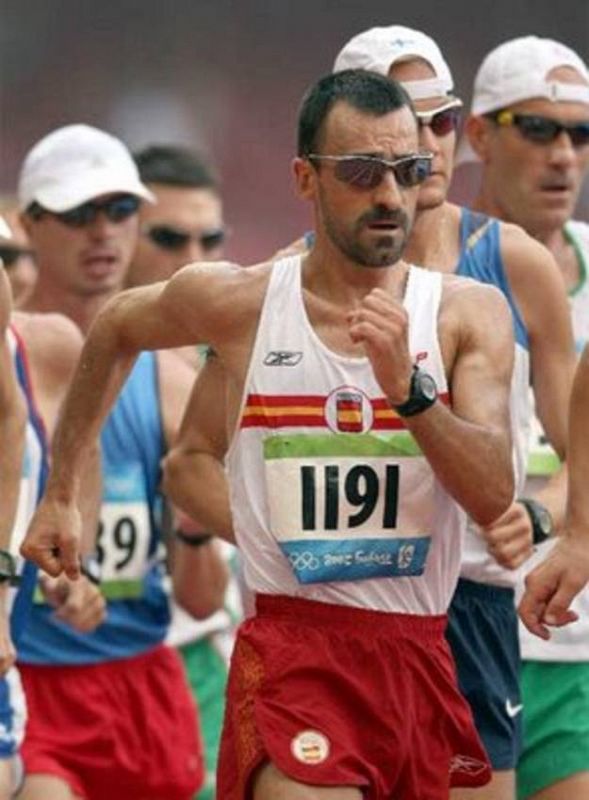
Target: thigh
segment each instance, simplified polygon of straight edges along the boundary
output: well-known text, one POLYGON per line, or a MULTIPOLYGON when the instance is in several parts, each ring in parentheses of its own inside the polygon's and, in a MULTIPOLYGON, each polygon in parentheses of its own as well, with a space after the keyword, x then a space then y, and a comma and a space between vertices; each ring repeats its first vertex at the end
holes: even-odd
POLYGON ((564 780, 559 781, 548 787, 530 796, 529 800, 572 800, 572 798, 589 798, 589 771, 583 771, 564 780))
MULTIPOLYGON (((450 800, 515 800, 515 772, 511 770, 493 771, 491 782, 484 786, 474 789, 453 789, 450 794, 450 800)), ((567 800, 571 800, 570 796, 567 800)))
POLYGON ((47 775, 31 775, 26 778, 23 788, 17 796, 17 800, 85 800, 79 795, 74 793, 68 784, 63 780, 55 776, 47 775))
POLYGON ((289 778, 274 765, 268 762, 259 768, 253 778, 253 800, 362 800, 362 793, 359 789, 352 787, 319 787, 302 784, 289 778))

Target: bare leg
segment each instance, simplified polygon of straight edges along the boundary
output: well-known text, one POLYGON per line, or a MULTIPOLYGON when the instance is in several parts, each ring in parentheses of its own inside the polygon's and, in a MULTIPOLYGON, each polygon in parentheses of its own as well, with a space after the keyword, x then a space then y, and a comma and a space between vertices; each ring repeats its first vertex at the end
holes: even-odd
POLYGON ((12 759, 4 759, 0 761, 0 800, 8 800, 12 797, 13 775, 12 759))
POLYGON ((534 794, 529 796, 528 800, 571 800, 574 798, 589 798, 589 771, 584 771, 575 774, 544 789, 534 794))
POLYGON ((26 777, 22 791, 17 796, 17 800, 83 800, 76 794, 74 794, 68 784, 62 779, 55 776, 42 774, 34 774, 26 777))
POLYGON ((253 796, 254 800, 362 800, 362 793, 359 789, 351 787, 316 787, 304 784, 291 780, 281 772, 271 763, 267 763, 260 768, 254 779, 254 787, 253 796))
MULTIPOLYGON (((474 789, 453 789, 450 794, 451 800, 515 800, 516 795, 515 788, 515 770, 493 771, 491 782, 485 786, 474 789)), ((571 800, 571 795, 566 799, 571 800)))

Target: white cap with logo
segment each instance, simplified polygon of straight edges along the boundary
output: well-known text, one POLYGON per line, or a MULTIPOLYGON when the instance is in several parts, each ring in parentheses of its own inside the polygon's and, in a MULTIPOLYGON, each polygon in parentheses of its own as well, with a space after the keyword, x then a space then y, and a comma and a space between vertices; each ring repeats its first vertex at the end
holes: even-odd
MULTIPOLYGON (((589 83, 589 73, 585 64, 573 50, 554 40, 531 35, 510 40, 500 45, 487 54, 475 77, 471 109, 471 114, 480 115, 501 110, 511 105, 535 98, 546 99, 556 102, 581 102, 589 104, 589 85, 562 81, 548 78, 549 73, 557 67, 570 67, 589 83)), ((479 160, 471 146, 465 133, 457 148, 456 165, 479 160)))
POLYGON ((542 98, 557 102, 567 101, 589 103, 589 85, 559 81, 548 77, 549 73, 557 67, 571 67, 589 83, 589 73, 581 58, 571 49, 554 40, 532 36, 525 36, 508 41, 498 46, 485 57, 475 77, 471 113, 478 115, 499 110, 516 103, 535 98, 542 98))
POLYGON ((57 213, 70 210, 101 195, 116 193, 131 194, 150 202, 155 202, 154 196, 141 181, 137 168, 129 151, 119 139, 99 129, 81 124, 74 124, 57 129, 40 140, 28 153, 21 169, 18 190, 19 207, 24 211, 31 203, 36 202, 47 210, 57 213))
POLYGON ((399 62, 419 58, 425 60, 432 68, 435 74, 435 78, 408 82, 403 81, 402 85, 413 100, 423 99, 443 96, 452 92, 454 84, 450 70, 439 48, 432 38, 421 32, 404 26, 395 25, 387 27, 375 27, 353 37, 342 49, 336 59, 333 71, 338 72, 348 69, 363 69, 387 76, 392 65, 399 62))

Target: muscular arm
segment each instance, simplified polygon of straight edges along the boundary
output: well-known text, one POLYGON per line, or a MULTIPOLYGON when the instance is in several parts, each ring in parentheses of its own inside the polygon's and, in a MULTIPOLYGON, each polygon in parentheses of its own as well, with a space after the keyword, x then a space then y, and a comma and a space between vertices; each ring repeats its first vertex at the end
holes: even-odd
POLYGON ((571 397, 570 409, 568 461, 569 465, 569 478, 565 528, 563 534, 542 563, 528 574, 525 581, 526 590, 519 609, 522 620, 531 632, 547 640, 550 634, 547 626, 560 626, 575 620, 578 616, 569 609, 573 599, 589 583, 589 494, 587 490, 587 477, 589 469, 589 348, 586 348, 577 369, 571 397))
MULTIPOLYGON (((494 288, 454 278, 454 287, 445 293, 439 324, 451 390, 452 410, 438 402, 422 413, 406 418, 406 424, 416 439, 441 483, 477 523, 486 525, 501 514, 512 500, 514 490, 508 404, 513 358, 513 338, 510 312, 502 295, 494 288)), ((411 364, 406 343, 406 315, 393 313, 386 321, 382 316, 387 314, 386 306, 371 308, 370 313, 357 315, 350 331, 357 341, 364 340, 376 377, 392 405, 400 404, 407 398, 409 373, 411 364)))
POLYGON ((167 494, 180 509, 192 518, 200 522, 203 529, 234 543, 233 527, 223 461, 227 449, 225 395, 225 372, 217 356, 208 359, 195 381, 177 440, 166 459, 164 467, 164 484, 167 494))
POLYGON ((217 348, 224 347, 230 337, 244 347, 249 346, 255 327, 267 273, 256 269, 243 270, 229 266, 185 267, 166 284, 157 284, 124 292, 112 300, 100 314, 89 332, 75 376, 67 396, 54 441, 54 462, 48 482, 45 498, 34 518, 22 549, 23 555, 37 561, 45 570, 54 575, 65 569, 70 578, 78 576, 77 547, 79 524, 72 513, 79 489, 81 470, 90 448, 96 440, 102 424, 140 351, 184 346, 200 342, 209 342, 217 348), (52 520, 48 530, 43 516, 52 505, 52 520), (63 509, 67 523, 55 527, 55 518, 59 518, 63 509), (53 541, 52 547, 40 551, 36 543, 53 541), (238 311, 234 302, 237 295, 240 299, 238 311))
MULTIPOLYGON (((545 247, 514 226, 502 225, 502 255, 511 288, 528 333, 532 383, 537 413, 549 441, 563 463, 566 457, 568 404, 575 365, 575 358, 569 308, 562 276, 552 255, 545 247)), ((484 531, 489 548, 499 563, 508 568, 518 568, 532 553, 532 526, 528 513, 522 504, 514 502, 509 510, 484 531)), ((557 532, 561 531, 564 521, 567 481, 567 466, 564 462, 559 471, 552 476, 534 497, 549 509, 557 532)))
MULTIPOLYGON (((6 334, 10 316, 11 300, 8 283, 4 270, 0 265, 0 549, 9 550, 18 501, 24 452, 27 412, 25 402, 17 382, 12 356, 7 343, 6 334)), ((0 674, 4 673, 14 661, 15 653, 10 639, 9 626, 5 606, 8 585, 3 582, 0 586, 0 674)))
MULTIPOLYGON (((212 538, 197 547, 172 538, 170 542, 170 567, 174 596, 177 602, 194 617, 200 619, 205 618, 222 607, 228 579, 228 569, 217 544, 212 538)), ((176 439, 187 401, 194 383, 196 371, 174 351, 158 353, 161 404, 166 444, 171 447, 176 439)), ((175 507, 172 511, 174 530, 179 530, 190 536, 202 534, 203 529, 201 516, 193 514, 191 509, 182 508, 182 514, 175 507)), ((210 481, 208 473, 201 476, 202 483, 196 490, 210 502, 210 481)), ((177 480, 181 482, 185 480, 192 481, 192 475, 186 472, 194 468, 194 464, 186 464, 177 472, 177 480)), ((175 504, 174 481, 164 480, 164 489, 168 498, 175 504)), ((214 416, 217 412, 214 404, 208 411, 214 416)), ((196 424, 206 424, 206 416, 196 424)), ((211 398, 214 402, 218 402, 217 398, 211 398)), ((198 472, 199 459, 196 466, 198 472)))
POLYGON ((11 304, 10 291, 4 269, 0 267, 0 477, 0 549, 9 550, 13 524, 15 520, 21 477, 25 438, 25 430, 27 415, 25 401, 19 388, 12 358, 6 336, 10 315, 11 304))

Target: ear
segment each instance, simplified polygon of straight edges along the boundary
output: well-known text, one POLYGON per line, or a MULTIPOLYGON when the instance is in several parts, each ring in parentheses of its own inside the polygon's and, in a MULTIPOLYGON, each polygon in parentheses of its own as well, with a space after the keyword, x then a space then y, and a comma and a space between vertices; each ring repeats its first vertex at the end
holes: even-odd
POLYGON ((488 162, 492 122, 479 115, 470 115, 467 119, 465 125, 465 132, 469 142, 473 150, 483 163, 488 162))
POLYGON ((314 168, 307 158, 296 157, 292 163, 292 169, 295 179, 295 183, 297 191, 300 197, 306 199, 311 199, 314 195, 315 180, 316 176, 314 168))

